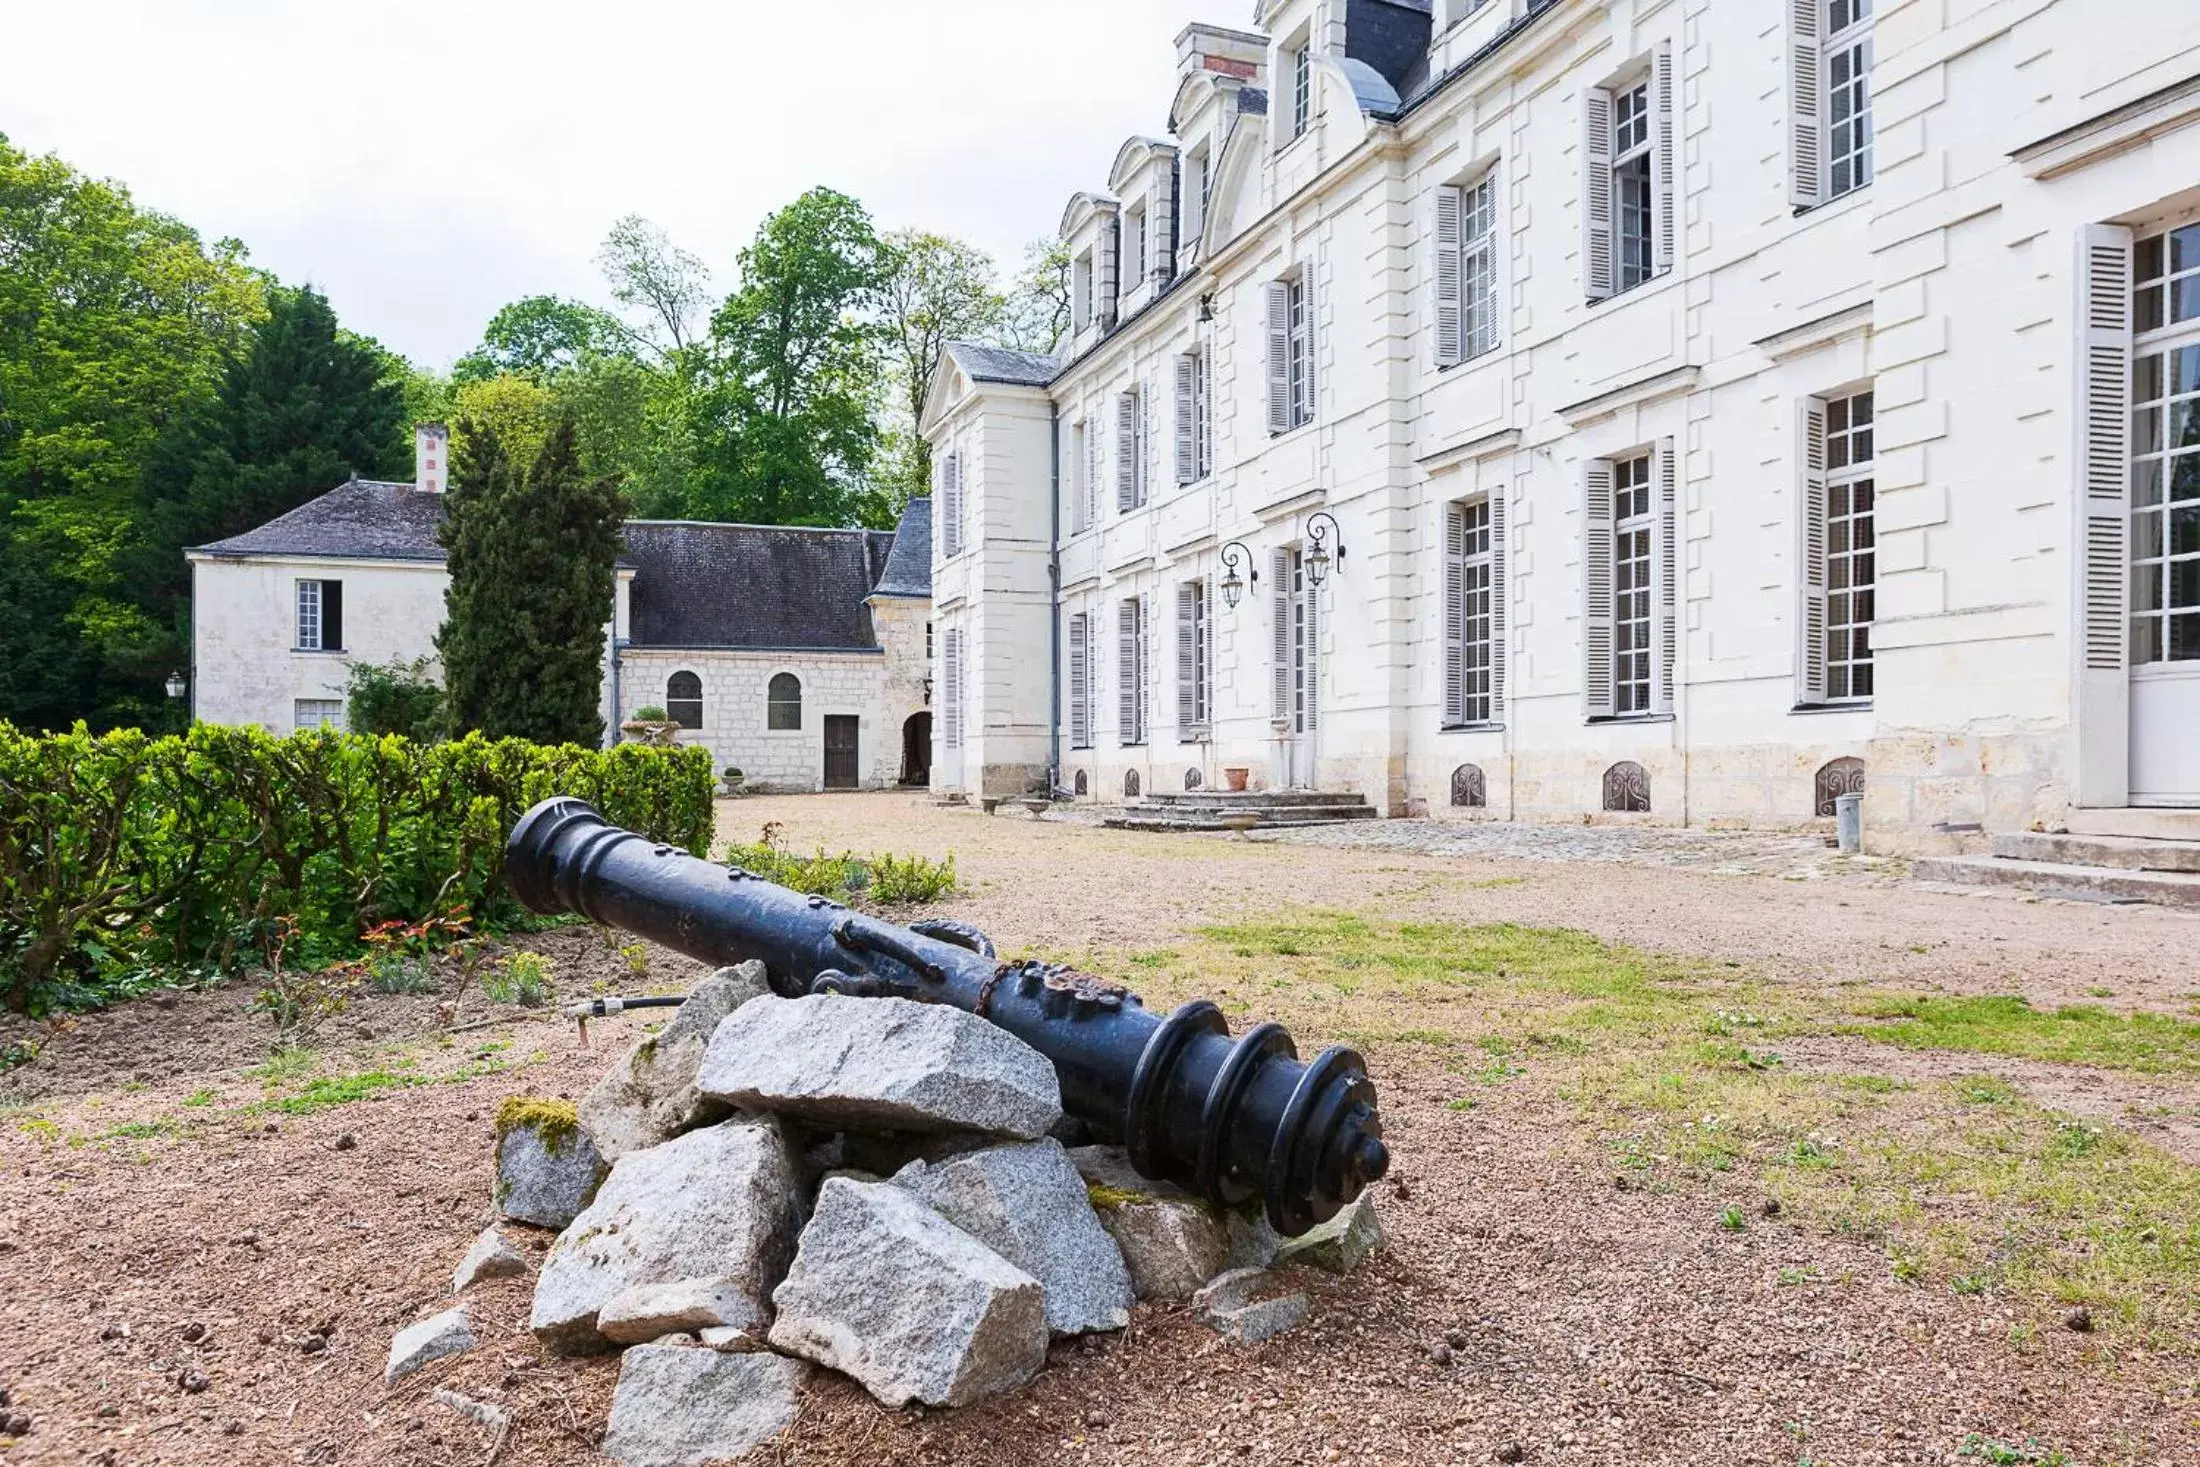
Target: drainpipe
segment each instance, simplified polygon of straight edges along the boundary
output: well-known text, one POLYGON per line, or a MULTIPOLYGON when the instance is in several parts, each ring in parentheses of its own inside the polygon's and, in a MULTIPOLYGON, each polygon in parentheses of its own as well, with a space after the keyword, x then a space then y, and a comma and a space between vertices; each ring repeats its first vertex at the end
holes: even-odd
POLYGON ((1049 547, 1050 695, 1048 797, 1061 787, 1060 740, 1062 685, 1060 529, 1061 443, 1059 433, 1059 406, 1050 396, 1050 530, 1049 547))
POLYGON ((606 748, 616 745, 619 740, 619 728, 623 704, 621 682, 624 649, 629 645, 629 639, 615 634, 611 639, 610 676, 611 704, 611 715, 606 733, 606 748))

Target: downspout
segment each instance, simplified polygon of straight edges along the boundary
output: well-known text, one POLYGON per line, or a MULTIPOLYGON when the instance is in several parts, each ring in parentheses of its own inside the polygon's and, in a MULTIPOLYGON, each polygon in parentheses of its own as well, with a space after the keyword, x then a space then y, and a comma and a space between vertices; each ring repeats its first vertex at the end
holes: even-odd
POLYGON ((1061 446, 1059 431, 1059 404, 1050 396, 1050 527, 1049 550, 1050 696, 1048 794, 1050 800, 1063 785, 1060 741, 1062 689, 1060 528, 1061 446))

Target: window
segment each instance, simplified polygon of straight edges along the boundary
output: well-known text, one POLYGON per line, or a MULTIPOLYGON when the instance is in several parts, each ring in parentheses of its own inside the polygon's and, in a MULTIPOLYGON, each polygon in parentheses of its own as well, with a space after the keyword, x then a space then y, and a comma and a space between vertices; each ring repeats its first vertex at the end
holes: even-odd
MULTIPOLYGON (((699 676, 689 671, 681 671, 673 674, 668 680, 666 692, 666 716, 682 729, 701 730, 703 717, 703 689, 699 676)), ((797 718, 794 726, 799 727, 799 685, 795 692, 797 706, 797 718)))
POLYGON ((1268 288, 1268 374, 1270 431, 1273 435, 1288 432, 1314 419, 1314 376, 1310 274, 1304 269, 1290 279, 1271 283, 1268 288))
POLYGON ((1071 747, 1077 749, 1092 748, 1091 663, 1090 616, 1079 612, 1068 619, 1069 707, 1069 731, 1071 747))
POLYGON ((1614 560, 1615 712, 1622 715, 1649 711, 1651 692, 1650 632, 1651 628, 1652 527, 1649 455, 1643 454, 1613 463, 1614 518, 1615 522, 1614 560))
MULTIPOLYGON (((2135 664, 2200 661, 2200 338, 2189 328, 2136 355, 2132 371, 2130 549, 2131 662, 2135 664)), ((2137 250, 2137 317, 2143 331, 2161 331, 2166 323, 2200 320, 2200 272, 2200 249, 2200 224, 2164 237, 2140 240, 2137 250)))
POLYGON ((942 734, 944 747, 959 750, 964 745, 965 695, 964 641, 966 633, 959 626, 946 629, 942 648, 943 678, 942 734))
POLYGON ((1138 746, 1147 743, 1148 669, 1146 599, 1141 596, 1126 598, 1118 603, 1118 674, 1119 696, 1118 745, 1125 747, 1138 746))
POLYGON ((1652 808, 1648 775, 1642 765, 1631 761, 1623 761, 1607 768, 1602 781, 1602 808, 1607 812, 1648 813, 1652 808))
POLYGON ((1611 180, 1615 223, 1616 291, 1624 291, 1646 282, 1652 274, 1651 241, 1653 231, 1649 99, 1650 86, 1647 79, 1614 97, 1611 180))
POLYGON ((1794 206, 1804 209, 1868 185, 1873 176, 1872 131, 1869 84, 1872 61, 1871 0, 1789 0, 1790 189, 1794 206))
POLYGON ((934 625, 928 621, 925 625, 925 659, 927 663, 933 660, 935 653, 935 640, 934 625))
POLYGON ((1288 141, 1294 141, 1307 133, 1311 127, 1313 99, 1312 89, 1311 44, 1300 46, 1291 53, 1292 91, 1291 129, 1288 141))
POLYGON ((1175 475, 1178 485, 1194 484, 1212 473, 1213 460, 1211 363, 1205 350, 1198 350, 1179 356, 1176 361, 1175 475))
POLYGON ((1138 288, 1147 270, 1147 218, 1143 206, 1126 210, 1123 235, 1124 243, 1124 275, 1130 291, 1138 288))
POLYGON ((1670 48, 1659 47, 1646 68, 1620 84, 1589 89, 1584 98, 1583 250, 1585 294, 1593 303, 1636 287, 1668 269, 1674 254, 1675 212, 1673 69, 1670 48))
POLYGON ((965 491, 962 454, 958 451, 950 451, 941 458, 939 468, 943 554, 947 559, 959 555, 965 547, 965 491))
POLYGON ((1177 599, 1177 634, 1178 732, 1181 743, 1206 740, 1211 720, 1211 659, 1208 600, 1205 581, 1194 580, 1179 584, 1177 599))
POLYGON ((1147 500, 1145 462, 1146 452, 1142 392, 1134 385, 1117 396, 1117 503, 1119 512, 1128 512, 1142 506, 1147 500))
POLYGON ((1493 169, 1471 185, 1448 185, 1437 190, 1436 263, 1435 269, 1438 365, 1450 366, 1493 349, 1497 343, 1496 177, 1493 169))
POLYGON ((1186 216, 1181 222, 1182 244, 1195 247, 1204 231, 1208 217, 1212 183, 1211 172, 1211 153, 1208 146, 1204 144, 1192 150, 1185 161, 1188 187, 1184 190, 1189 206, 1186 216))
POLYGON ((1089 328, 1097 314, 1095 299, 1096 278, 1092 252, 1088 251, 1077 256, 1073 265, 1071 300, 1074 333, 1081 334, 1089 328))
POLYGON ((294 701, 294 731, 329 728, 341 731, 344 727, 344 704, 341 700, 327 699, 299 699, 294 701))
POLYGON ((1838 197, 1872 181, 1872 135, 1869 85, 1873 44, 1870 22, 1870 0, 1829 0, 1826 47, 1829 196, 1838 197))
POLYGON ((767 728, 772 731, 799 731, 803 721, 802 686, 799 678, 791 673, 783 672, 774 675, 769 682, 767 692, 767 728))
POLYGON ((1503 500, 1497 493, 1480 499, 1446 506, 1445 635, 1445 726, 1450 727, 1494 723, 1501 717, 1503 617, 1503 500))
POLYGON ((1585 700, 1589 717, 1633 717, 1671 712, 1678 643, 1675 592, 1677 577, 1676 463, 1670 438, 1650 448, 1585 465, 1584 612, 1585 700))
POLYGON ((1870 638, 1874 611, 1875 561, 1873 456, 1873 394, 1868 391, 1826 402, 1827 492, 1825 515, 1826 591, 1826 697, 1833 701, 1870 699, 1873 689, 1873 657, 1870 638))
POLYGON ((1095 519, 1091 512, 1091 492, 1088 436, 1090 431, 1085 421, 1078 421, 1070 426, 1066 477, 1069 500, 1065 517, 1073 535, 1085 532, 1093 527, 1095 519))
POLYGON ((296 650, 316 652, 336 652, 344 650, 342 582, 335 580, 298 580, 296 584, 296 650))

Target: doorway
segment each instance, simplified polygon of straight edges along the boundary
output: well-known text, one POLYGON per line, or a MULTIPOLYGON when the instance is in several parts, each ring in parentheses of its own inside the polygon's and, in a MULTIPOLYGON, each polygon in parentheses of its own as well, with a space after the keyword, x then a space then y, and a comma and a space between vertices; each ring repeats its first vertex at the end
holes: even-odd
MULTIPOLYGON (((2130 804, 2142 806, 2200 806, 2200 671, 2200 502, 2200 407, 2200 321, 2153 334, 2134 360, 2133 474, 2130 505, 2131 629, 2129 678, 2130 804)), ((2200 224, 2173 234, 2173 239, 2190 234, 2200 247, 2200 224)), ((2158 247, 2154 273, 2161 273, 2158 247)))
POLYGON ((903 748, 900 783, 908 787, 929 787, 931 779, 932 735, 932 713, 927 710, 913 714, 904 722, 902 734, 903 748))
POLYGON ((860 788, 859 737, 859 717, 851 715, 826 715, 823 720, 824 758, 824 788, 828 790, 854 790, 860 788))

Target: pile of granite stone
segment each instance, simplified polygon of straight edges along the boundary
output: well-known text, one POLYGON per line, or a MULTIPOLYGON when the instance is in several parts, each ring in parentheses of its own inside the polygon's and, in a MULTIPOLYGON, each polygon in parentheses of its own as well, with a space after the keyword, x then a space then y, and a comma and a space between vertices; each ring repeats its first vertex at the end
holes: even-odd
MULTIPOLYGON (((1044 1366, 1049 1339, 1126 1327, 1134 1300, 1186 1301, 1224 1336, 1255 1343, 1297 1323, 1308 1304, 1268 1270, 1280 1261, 1347 1272, 1377 1246, 1381 1233, 1366 1197, 1305 1238, 1281 1241, 1256 1213, 1219 1212, 1180 1191, 1138 1176, 1118 1148, 1074 1145, 1052 1064, 1003 1030, 954 1008, 889 999, 773 996, 759 964, 714 973, 659 1034, 641 1040, 578 1106, 515 1098, 499 1113, 495 1203, 504 1219, 560 1231, 535 1283, 530 1328, 548 1350, 571 1355, 625 1351, 603 1451, 628 1467, 664 1467, 737 1458, 793 1424, 803 1381, 816 1366, 845 1372, 886 1405, 960 1406, 1024 1384, 1044 1366)), ((389 1384, 475 1343, 464 1303, 399 1333, 390 1351, 389 1384)), ((454 1294, 483 1278, 525 1273, 526 1260, 493 1225, 457 1268, 454 1294)), ((496 1408, 441 1393, 492 1430, 507 1425, 496 1408)))

